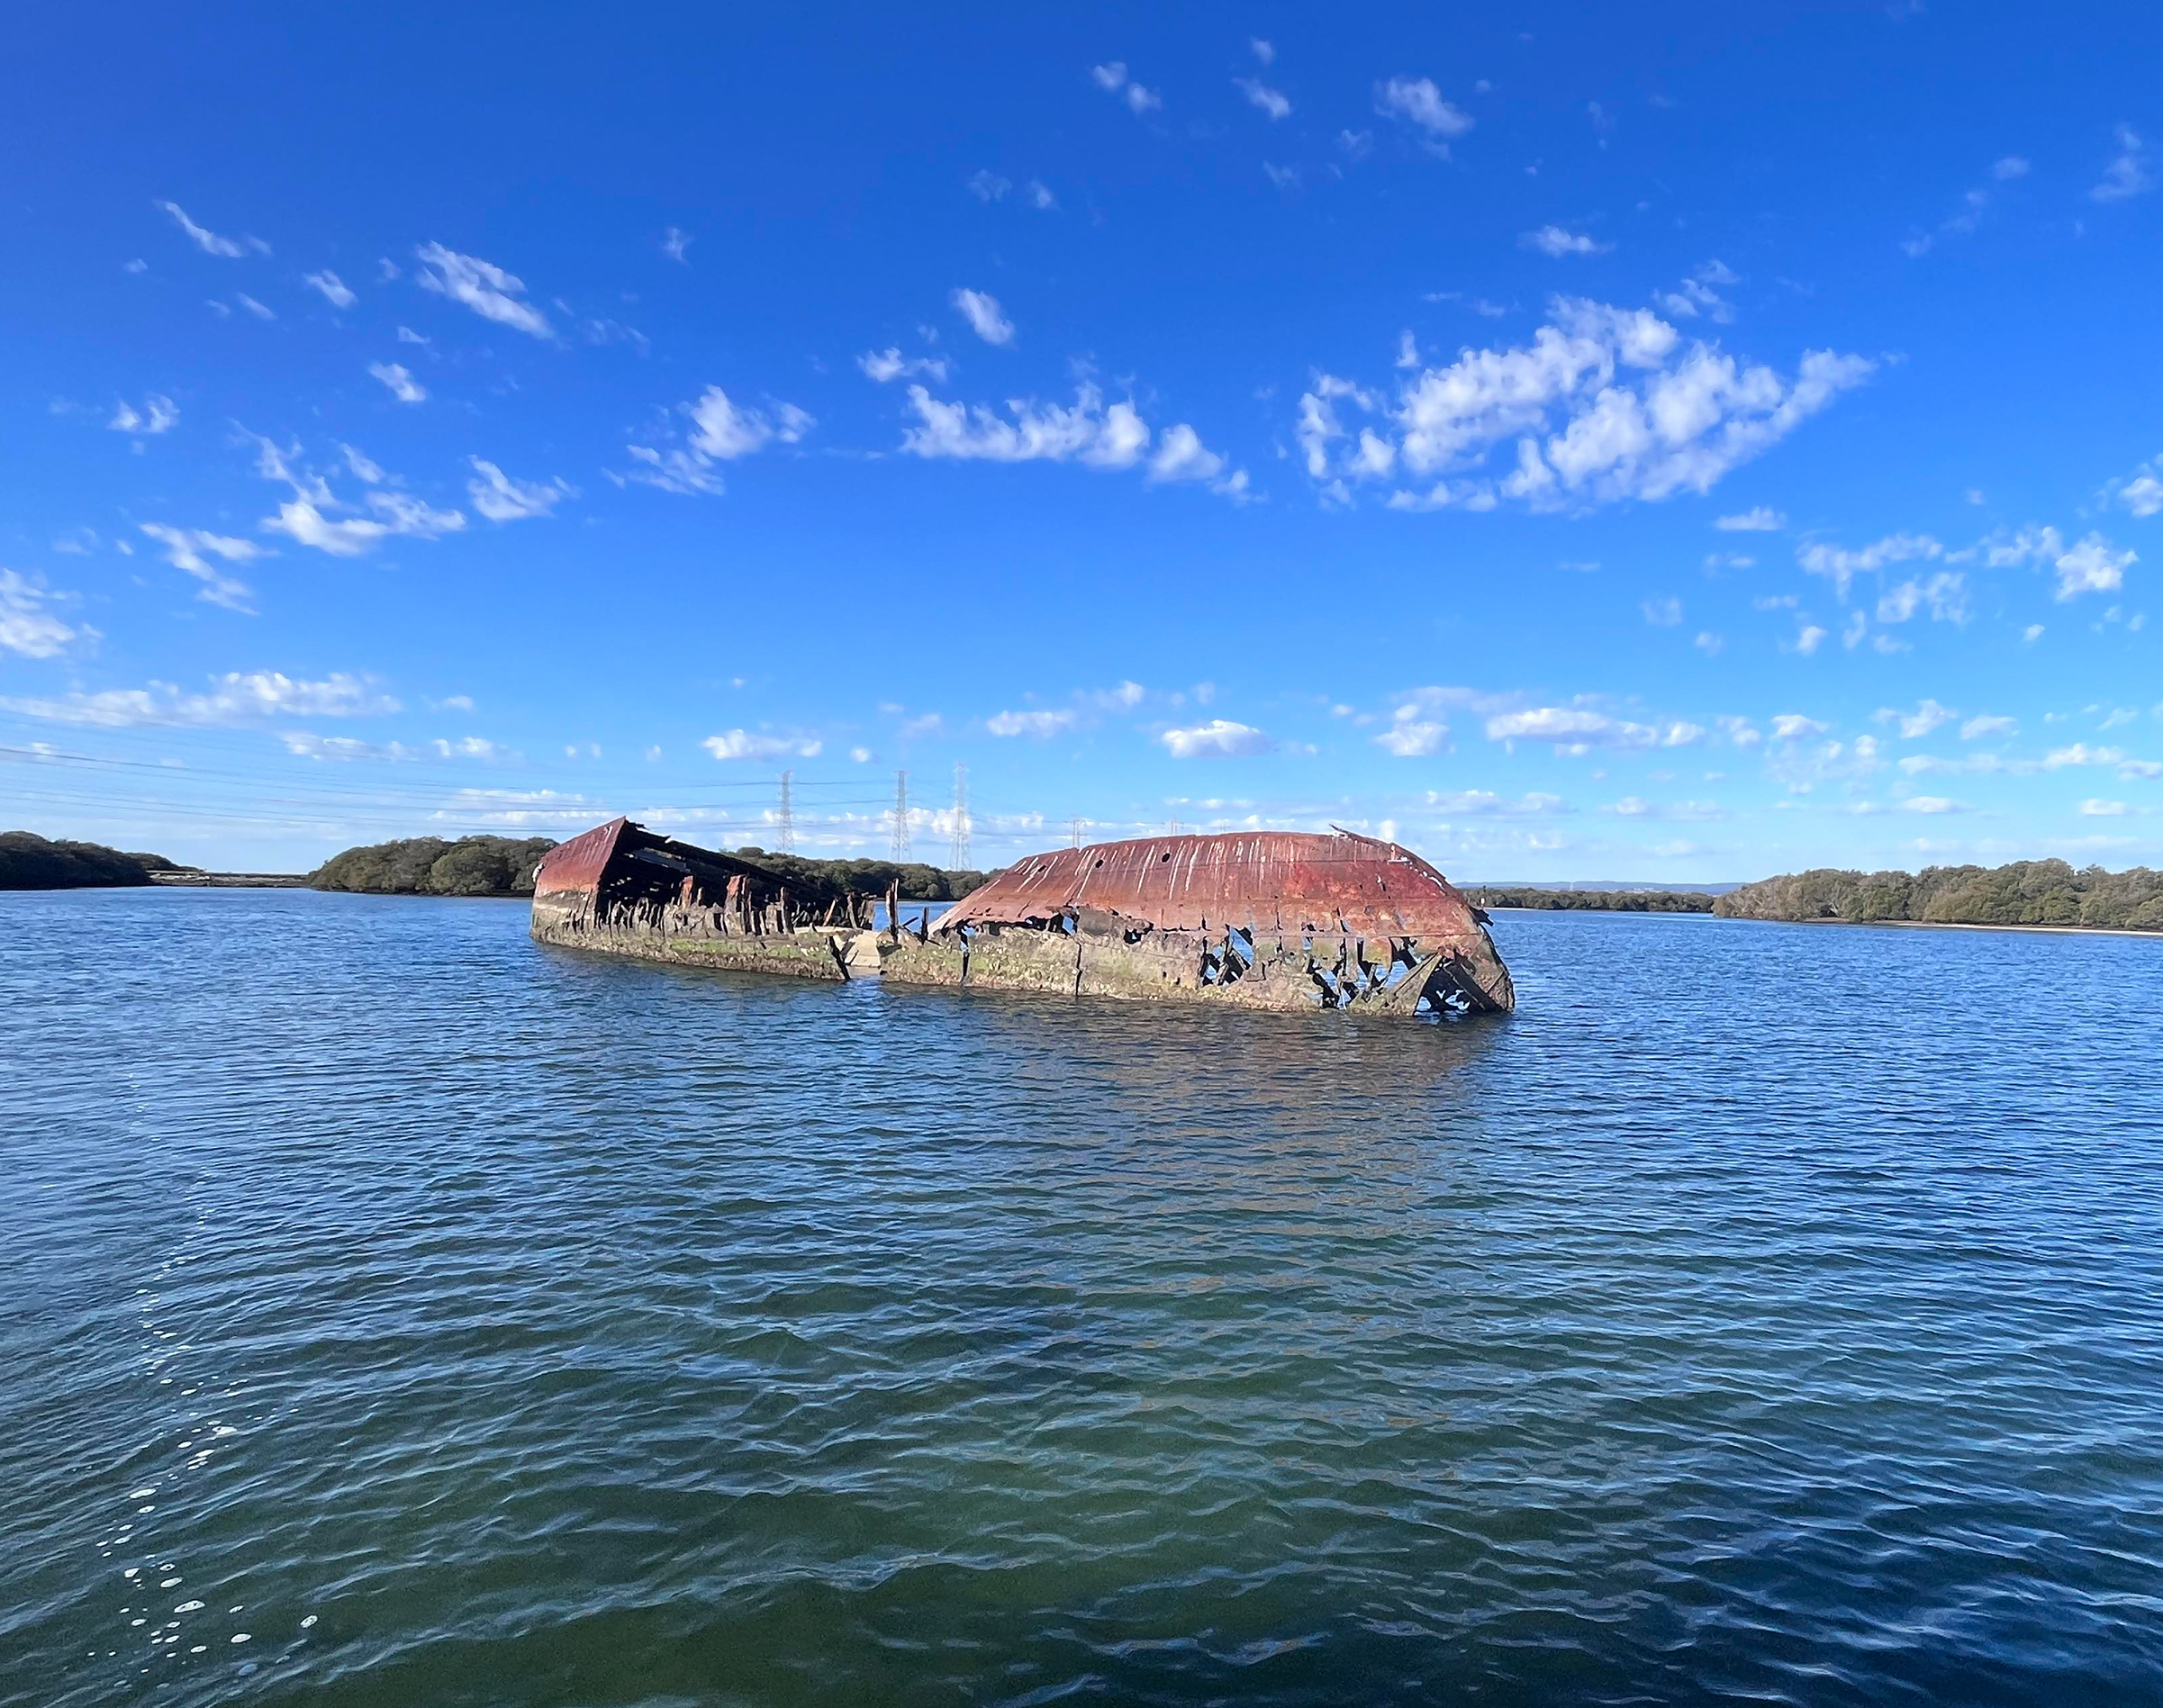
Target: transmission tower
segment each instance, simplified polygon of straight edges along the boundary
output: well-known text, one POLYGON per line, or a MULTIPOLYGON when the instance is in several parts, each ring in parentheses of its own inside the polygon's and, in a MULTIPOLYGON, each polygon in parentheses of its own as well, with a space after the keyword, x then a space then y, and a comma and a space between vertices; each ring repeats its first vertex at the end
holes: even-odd
POLYGON ((971 824, 967 796, 965 764, 957 763, 955 767, 955 789, 950 870, 966 870, 971 857, 971 824))
POLYGON ((779 852, 793 854, 795 845, 792 789, 793 770, 785 770, 781 773, 777 830, 779 852))
POLYGON ((891 858, 898 863, 910 860, 910 853, 906 770, 897 770, 891 851, 891 858))
POLYGON ((1077 815, 1072 818, 1070 827, 1070 845, 1076 850, 1082 846, 1082 836, 1083 820, 1077 815))

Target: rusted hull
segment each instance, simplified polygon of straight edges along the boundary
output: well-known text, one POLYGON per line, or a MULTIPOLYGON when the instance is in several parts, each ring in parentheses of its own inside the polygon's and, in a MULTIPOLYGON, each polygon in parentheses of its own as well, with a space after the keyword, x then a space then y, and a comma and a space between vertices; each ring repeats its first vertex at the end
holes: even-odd
POLYGON ((1331 836, 1283 833, 1152 838, 1048 853, 1016 863, 910 943, 905 935, 883 951, 882 976, 900 981, 1062 991, 1137 1000, 1204 1001, 1259 1009, 1327 1009, 1407 1017, 1425 1012, 1508 1012, 1515 990, 1480 913, 1427 863, 1398 845, 1340 832, 1331 836))
POLYGON ((1340 1010, 1408 1018, 1420 1013, 1508 1012, 1515 992, 1480 913, 1425 861, 1395 845, 1340 832, 1333 836, 1271 833, 1146 839, 1036 854, 1000 874, 939 920, 891 921, 882 934, 870 931, 870 898, 842 890, 793 896, 777 872, 666 839, 620 818, 561 845, 538 870, 530 929, 538 941, 598 953, 833 981, 875 975, 905 983, 1231 1006, 1257 1010, 1340 1010))

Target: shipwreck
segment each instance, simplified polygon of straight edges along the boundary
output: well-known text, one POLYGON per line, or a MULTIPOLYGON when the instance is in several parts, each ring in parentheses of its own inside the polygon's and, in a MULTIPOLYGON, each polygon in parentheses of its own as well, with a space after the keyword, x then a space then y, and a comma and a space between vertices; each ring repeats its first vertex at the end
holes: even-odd
POLYGON ((792 879, 753 862, 673 841, 620 818, 559 845, 537 872, 531 934, 541 942, 638 957, 838 981, 872 977, 908 983, 1297 1010, 1342 1010, 1392 1016, 1508 1012, 1516 1003, 1510 978, 1488 930, 1488 919, 1425 861, 1400 845, 1339 830, 1334 835, 1265 832, 1152 837, 1041 853, 1010 865, 942 915, 818 879, 792 879))

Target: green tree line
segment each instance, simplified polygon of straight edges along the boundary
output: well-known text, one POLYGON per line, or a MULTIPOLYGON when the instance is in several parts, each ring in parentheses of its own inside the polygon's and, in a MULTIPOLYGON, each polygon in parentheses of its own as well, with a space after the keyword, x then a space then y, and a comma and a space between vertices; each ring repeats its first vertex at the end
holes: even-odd
POLYGON ((1989 868, 1968 865, 1927 868, 1919 873, 1815 869, 1744 886, 1718 899, 1714 910, 1722 917, 1789 921, 1836 920, 1852 923, 1909 921, 1943 924, 2058 926, 2163 930, 2163 874, 2140 866, 2115 874, 2094 865, 2077 870, 2062 860, 2049 859, 1989 868))
POLYGON ((310 875, 310 885, 316 890, 365 893, 474 897, 531 895, 535 871, 543 856, 557 844, 546 836, 520 839, 475 835, 452 841, 433 837, 407 838, 348 849, 332 857, 310 875))
MULTIPOLYGON (((377 894, 463 896, 517 896, 532 894, 536 868, 556 842, 545 837, 518 839, 475 835, 453 841, 431 837, 408 838, 348 849, 334 856, 309 876, 314 889, 377 894)), ((988 874, 972 871, 947 871, 920 863, 815 859, 747 846, 733 851, 738 856, 807 887, 819 879, 879 896, 899 880, 901 896, 908 900, 957 900, 982 883, 988 874)))
POLYGON ((29 831, 0 832, 0 890, 12 890, 140 886, 150 883, 152 871, 182 871, 174 862, 156 854, 127 853, 100 845, 73 841, 52 841, 29 831))
POLYGON ((1563 890, 1521 887, 1480 887, 1464 891, 1471 901, 1482 908, 1515 908, 1552 910, 1692 913, 1712 913, 1714 899, 1708 895, 1688 892, 1563 890))

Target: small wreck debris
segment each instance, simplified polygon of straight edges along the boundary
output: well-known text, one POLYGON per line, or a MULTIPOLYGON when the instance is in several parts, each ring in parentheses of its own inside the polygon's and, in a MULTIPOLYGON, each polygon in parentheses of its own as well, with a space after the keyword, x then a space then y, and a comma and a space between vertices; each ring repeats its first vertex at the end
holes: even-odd
POLYGON ((876 975, 900 982, 1232 1005, 1260 1009, 1351 1011, 1407 1017, 1422 1012, 1499 1013, 1514 1008, 1514 989, 1480 912, 1425 861, 1399 845, 1342 831, 1331 836, 1273 832, 1154 837, 1045 853, 1018 861, 936 920, 920 906, 911 919, 895 892, 879 899, 823 882, 794 882, 750 862, 674 841, 619 818, 552 850, 537 872, 531 934, 541 942, 646 958, 838 981, 876 975))
POLYGON ((1127 999, 1217 1001, 1254 1008, 1346 1010, 1402 1016, 1429 1011, 1508 1012, 1515 992, 1480 913, 1427 863, 1399 845, 1342 831, 1331 836, 1274 832, 1154 837, 1049 852, 1018 862, 913 937, 902 932, 882 949, 882 976, 901 981, 1060 991, 1127 999))
POLYGON ((834 981, 878 972, 872 898, 815 880, 794 882, 747 861, 662 836, 620 817, 553 848, 536 870, 530 934, 541 942, 647 959, 719 966, 834 981))

